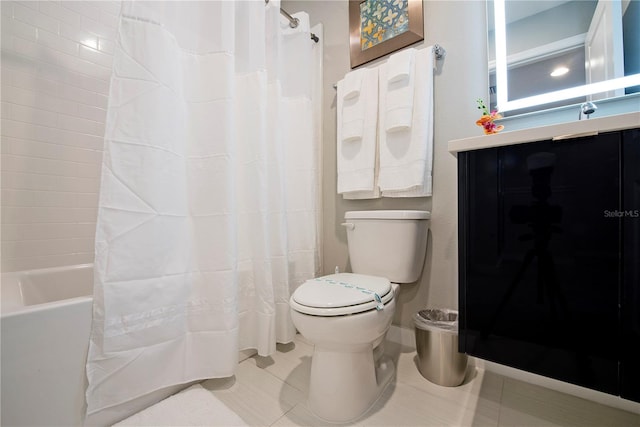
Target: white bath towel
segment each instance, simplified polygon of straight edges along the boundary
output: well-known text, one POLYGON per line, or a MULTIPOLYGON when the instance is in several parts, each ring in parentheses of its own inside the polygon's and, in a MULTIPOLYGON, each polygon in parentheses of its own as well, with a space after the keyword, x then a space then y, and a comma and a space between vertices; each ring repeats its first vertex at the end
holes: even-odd
POLYGON ((338 97, 342 98, 341 120, 342 124, 342 135, 341 140, 345 142, 361 140, 364 132, 366 107, 364 100, 367 96, 361 96, 363 82, 367 69, 360 69, 348 73, 343 80, 339 83, 340 88, 338 93, 338 97))
POLYGON ((344 80, 338 82, 337 106, 338 115, 337 120, 337 153, 338 179, 337 190, 338 194, 352 193, 348 198, 372 198, 381 197, 377 188, 375 170, 377 150, 378 87, 378 68, 372 69, 362 69, 362 85, 359 95, 355 98, 348 100, 344 100, 344 80), (345 103, 356 102, 362 106, 363 116, 363 129, 361 138, 344 140, 344 124, 343 115, 345 108, 345 103))
POLYGON ((113 426, 243 426, 248 424, 210 392, 199 384, 196 384, 126 419, 121 421, 113 426))
POLYGON ((362 84, 362 80, 364 73, 364 69, 360 69, 347 73, 344 78, 343 91, 343 99, 347 100, 359 96, 361 90, 362 84))
POLYGON ((388 70, 387 79, 388 83, 394 83, 410 77, 413 71, 416 48, 410 48, 399 51, 390 56, 387 62, 388 66, 388 70))
MULTIPOLYGON (((411 128, 393 132, 386 132, 385 114, 380 114, 379 121, 379 149, 380 161, 379 184, 383 197, 423 197, 432 195, 433 135, 433 77, 434 57, 432 46, 419 50, 415 53, 415 65, 414 104, 411 128)), ((383 64, 380 68, 380 111, 386 111, 386 99, 388 64, 383 64)))
POLYGON ((382 197, 378 182, 379 176, 379 155, 378 138, 376 133, 375 159, 374 166, 374 184, 372 190, 368 190, 347 192, 343 193, 343 198, 349 200, 376 199, 382 197))
POLYGON ((416 49, 410 48, 391 55, 388 60, 386 65, 387 69, 387 76, 385 80, 387 84, 386 90, 385 125, 384 129, 388 132, 392 132, 405 130, 411 127, 412 123, 412 116, 414 108, 414 99, 416 72, 415 71, 415 59, 416 49))

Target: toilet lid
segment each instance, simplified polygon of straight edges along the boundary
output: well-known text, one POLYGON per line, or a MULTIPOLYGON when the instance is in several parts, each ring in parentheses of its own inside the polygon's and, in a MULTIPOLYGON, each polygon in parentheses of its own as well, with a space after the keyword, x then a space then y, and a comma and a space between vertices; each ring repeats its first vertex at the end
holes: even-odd
POLYGON ((303 313, 318 315, 338 315, 351 314, 374 309, 379 302, 375 299, 377 294, 381 303, 385 304, 392 299, 391 284, 387 278, 348 273, 339 273, 308 280, 295 291, 291 298, 292 308, 303 313))

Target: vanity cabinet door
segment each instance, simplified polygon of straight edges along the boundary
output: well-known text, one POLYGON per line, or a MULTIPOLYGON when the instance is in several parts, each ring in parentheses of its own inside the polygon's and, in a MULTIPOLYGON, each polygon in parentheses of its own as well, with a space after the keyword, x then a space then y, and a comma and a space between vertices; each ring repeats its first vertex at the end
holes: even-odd
POLYGON ((623 132, 623 211, 622 215, 623 229, 622 237, 624 262, 623 269, 623 286, 621 298, 622 338, 622 356, 620 373, 621 387, 621 397, 640 402, 640 347, 640 129, 623 132))
POLYGON ((620 210, 620 132, 557 142, 546 141, 459 153, 460 265, 460 347, 462 351, 481 358, 609 393, 618 394, 618 362, 620 358, 620 326, 618 306, 621 220, 605 213, 620 210))

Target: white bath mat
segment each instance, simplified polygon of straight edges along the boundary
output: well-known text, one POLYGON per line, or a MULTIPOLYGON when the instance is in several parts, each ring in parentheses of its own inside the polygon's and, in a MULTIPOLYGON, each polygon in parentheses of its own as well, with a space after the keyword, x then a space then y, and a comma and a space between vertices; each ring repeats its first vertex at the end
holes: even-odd
POLYGON ((200 384, 196 384, 114 425, 116 426, 234 426, 246 426, 247 423, 215 397, 212 393, 205 389, 200 384))

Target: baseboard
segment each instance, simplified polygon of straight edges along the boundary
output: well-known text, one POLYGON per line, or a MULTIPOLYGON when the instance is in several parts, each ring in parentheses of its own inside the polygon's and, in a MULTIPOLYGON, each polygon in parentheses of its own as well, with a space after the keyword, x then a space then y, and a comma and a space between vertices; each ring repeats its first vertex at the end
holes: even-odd
MULTIPOLYGON (((488 371, 510 378, 547 388, 608 406, 638 414, 640 414, 640 403, 631 401, 615 396, 557 380, 488 361, 469 356, 469 364, 483 370, 488 371)), ((392 325, 386 337, 387 340, 409 348, 415 351, 415 334, 414 329, 392 325)), ((415 375, 420 375, 417 370, 415 375)))

